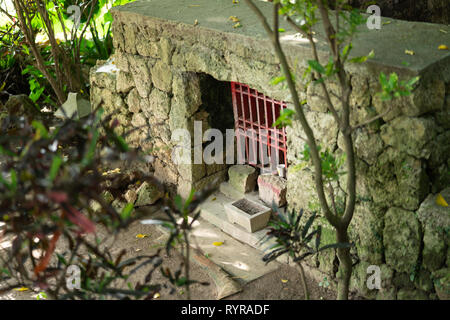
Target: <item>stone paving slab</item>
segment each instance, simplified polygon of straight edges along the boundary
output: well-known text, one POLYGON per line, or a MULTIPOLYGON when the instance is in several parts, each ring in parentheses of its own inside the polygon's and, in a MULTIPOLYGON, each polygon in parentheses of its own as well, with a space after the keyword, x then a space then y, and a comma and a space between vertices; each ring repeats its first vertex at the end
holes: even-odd
MULTIPOLYGON (((224 270, 231 275, 231 278, 242 284, 250 282, 278 269, 280 264, 276 261, 266 265, 262 260, 263 252, 252 247, 245 243, 238 232, 234 237, 223 231, 210 220, 210 216, 204 209, 204 205, 217 202, 218 205, 208 208, 215 210, 221 207, 220 211, 224 210, 222 204, 225 197, 219 194, 215 194, 208 199, 202 206, 202 212, 200 217, 198 223, 194 223, 194 227, 190 237, 191 246, 224 270), (224 242, 219 246, 214 245, 215 242, 224 242), (210 201, 215 198, 217 200, 210 201)), ((221 212, 219 216, 223 215, 226 223, 226 214, 221 212)), ((162 232, 167 233, 166 229, 159 227, 162 232)), ((257 241, 261 238, 253 237, 253 241, 257 241)), ((260 237, 263 233, 258 233, 260 237)), ((246 233, 244 229, 240 228, 246 233)))

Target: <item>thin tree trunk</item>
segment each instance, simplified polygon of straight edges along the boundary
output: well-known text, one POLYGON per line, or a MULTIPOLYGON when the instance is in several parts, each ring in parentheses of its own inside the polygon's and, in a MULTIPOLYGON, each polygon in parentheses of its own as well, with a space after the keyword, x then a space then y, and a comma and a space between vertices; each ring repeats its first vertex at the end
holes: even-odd
POLYGON ((297 262, 296 264, 296 268, 298 269, 300 276, 304 292, 305 300, 309 300, 310 296, 309 295, 309 291, 305 275, 303 266, 302 266, 301 262, 297 262))
MULTIPOLYGON (((350 254, 350 248, 338 248, 337 253, 340 264, 339 263, 338 282, 338 293, 337 300, 348 300, 349 289, 351 276, 352 272, 352 262, 350 254)), ((337 229, 337 243, 348 243, 349 239, 348 235, 347 228, 337 229)))

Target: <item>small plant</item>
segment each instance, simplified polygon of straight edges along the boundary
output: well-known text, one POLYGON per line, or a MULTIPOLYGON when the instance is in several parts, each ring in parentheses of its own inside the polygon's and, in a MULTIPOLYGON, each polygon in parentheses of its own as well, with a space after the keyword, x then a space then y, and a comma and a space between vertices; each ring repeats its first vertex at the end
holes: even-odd
POLYGON ((319 286, 324 288, 328 288, 330 285, 329 281, 328 281, 327 277, 324 277, 322 281, 320 283, 319 281, 319 286))
POLYGON ((39 292, 36 296, 36 300, 44 300, 48 299, 47 294, 44 292, 39 292))
POLYGON ((381 71, 379 81, 380 79, 381 89, 382 89, 380 94, 382 101, 392 100, 392 99, 410 95, 412 90, 414 89, 414 85, 419 81, 420 77, 418 76, 411 79, 407 81, 399 81, 397 73, 391 73, 388 80, 387 76, 381 71))
POLYGON ((275 239, 275 243, 265 250, 269 252, 262 259, 267 263, 273 261, 285 254, 289 256, 295 264, 298 270, 300 275, 305 296, 305 300, 309 300, 309 292, 302 264, 302 261, 309 256, 314 255, 324 250, 332 248, 347 248, 351 246, 350 243, 340 243, 328 244, 320 247, 321 237, 321 226, 317 226, 314 230, 310 230, 316 218, 316 212, 312 212, 307 221, 303 225, 302 218, 304 214, 303 208, 297 213, 293 212, 282 212, 279 208, 275 207, 273 209, 277 217, 269 222, 269 230, 266 236, 262 241, 265 242, 271 239, 275 239))

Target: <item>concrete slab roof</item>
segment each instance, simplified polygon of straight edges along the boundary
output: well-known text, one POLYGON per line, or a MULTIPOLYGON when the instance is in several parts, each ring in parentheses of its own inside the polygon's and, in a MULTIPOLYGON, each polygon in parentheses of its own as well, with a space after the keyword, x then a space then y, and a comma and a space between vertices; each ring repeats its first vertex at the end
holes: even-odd
MULTIPOLYGON (((450 26, 437 24, 402 21, 383 17, 381 30, 369 30, 365 25, 361 26, 360 31, 353 42, 354 48, 352 54, 354 56, 365 55, 374 49, 375 57, 368 63, 380 67, 392 68, 409 73, 439 72, 444 81, 450 81, 450 50, 438 50, 439 45, 445 44, 450 48, 450 26), (405 54, 405 50, 413 51, 414 55, 405 54)), ((185 25, 186 33, 190 30, 195 33, 195 28, 206 31, 211 30, 225 34, 226 38, 235 37, 237 41, 242 41, 246 38, 253 42, 258 39, 272 50, 266 34, 260 22, 252 11, 243 0, 234 5, 231 0, 140 0, 123 6, 116 7, 112 10, 122 14, 130 15, 130 22, 142 20, 132 18, 133 15, 138 15, 142 18, 152 20, 156 23, 166 21, 185 25), (233 28, 234 23, 229 19, 230 15, 238 17, 242 26, 238 28, 233 28), (193 24, 197 19, 198 25, 193 24)), ((291 37, 296 33, 282 20, 279 26, 286 30, 281 36, 283 45, 289 54, 296 50, 305 54, 310 51, 308 42, 297 37, 291 37)), ((272 4, 256 0, 254 1, 261 9, 271 23, 272 17, 272 4)), ((319 49, 324 54, 327 50, 320 21, 316 33, 319 49)))

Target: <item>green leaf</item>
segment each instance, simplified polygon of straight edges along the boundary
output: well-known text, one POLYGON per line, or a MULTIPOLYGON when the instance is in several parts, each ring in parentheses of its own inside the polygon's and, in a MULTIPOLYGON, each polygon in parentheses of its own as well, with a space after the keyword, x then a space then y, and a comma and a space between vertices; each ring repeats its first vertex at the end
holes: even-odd
POLYGON ((327 77, 331 76, 334 72, 334 63, 331 58, 330 59, 327 65, 326 66, 326 73, 325 73, 327 77))
POLYGON ((317 233, 315 243, 316 250, 318 250, 320 245, 321 237, 322 227, 320 226, 318 226, 317 229, 318 232, 317 233))
POLYGON ((315 60, 308 60, 308 62, 309 66, 320 74, 325 74, 326 72, 325 68, 317 61, 315 60))
POLYGON ((62 163, 62 159, 59 155, 55 155, 53 158, 49 173, 49 178, 48 178, 50 182, 53 182, 57 175, 60 167, 62 163))
POLYGON ((380 82, 383 87, 386 86, 387 86, 387 80, 386 75, 382 72, 381 71, 379 78, 380 78, 380 82))
POLYGON ((411 87, 420 80, 420 76, 417 76, 413 78, 408 81, 407 84, 408 87, 411 87))
POLYGON ((10 189, 14 192, 17 188, 17 174, 15 170, 13 169, 11 169, 10 172, 10 176, 11 180, 10 189))
POLYGON ((295 112, 294 110, 287 108, 283 110, 280 115, 272 126, 277 128, 282 127, 291 126, 292 124, 292 120, 294 116, 295 112))
POLYGON ((110 12, 106 12, 108 13, 104 13, 106 14, 103 16, 105 24, 107 22, 112 22, 113 20, 112 14, 110 12))
POLYGON ((276 85, 286 80, 286 77, 284 76, 278 76, 280 77, 276 77, 271 80, 270 84, 272 85, 276 85))
POLYGON ((352 49, 352 45, 350 42, 349 44, 345 46, 342 52, 342 57, 345 59, 343 60, 347 59, 347 58, 349 54, 352 49))
POLYGON ((176 195, 174 199, 174 203, 177 209, 181 212, 183 211, 184 204, 183 206, 183 201, 180 195, 176 195))
POLYGON ((184 206, 184 210, 187 210, 188 206, 190 205, 194 198, 195 193, 195 189, 191 189, 190 193, 188 197, 185 202, 184 206))
POLYGON ((114 134, 113 139, 114 142, 121 152, 127 152, 129 151, 129 147, 125 140, 122 136, 114 134))
POLYGON ((398 75, 395 73, 391 73, 390 76, 388 83, 389 88, 393 89, 394 88, 395 88, 398 82, 398 75))
POLYGON ((130 218, 132 212, 134 207, 133 203, 127 203, 127 204, 122 210, 120 214, 120 217, 124 220, 126 220, 130 218))
POLYGON ((311 66, 308 66, 308 68, 306 68, 302 76, 302 79, 304 79, 310 74, 312 70, 311 66))
POLYGON ((88 166, 91 162, 95 154, 97 143, 99 137, 99 133, 97 129, 94 129, 92 133, 92 138, 87 151, 85 154, 81 163, 84 166, 88 166))
POLYGON ((39 138, 40 137, 44 139, 47 139, 48 137, 48 132, 44 125, 39 121, 35 120, 33 120, 32 123, 32 127, 34 127, 39 138))
POLYGON ((176 281, 176 285, 179 286, 183 286, 187 283, 187 279, 186 277, 182 277, 177 280, 176 281))
POLYGON ((304 227, 302 231, 302 238, 304 239, 306 235, 316 216, 316 212, 314 212, 310 217, 304 227))
POLYGON ((2 268, 1 270, 0 268, 0 273, 3 273, 10 277, 11 275, 11 274, 8 269, 4 268, 2 268))
POLYGON ((361 63, 366 62, 369 58, 373 58, 374 56, 374 52, 373 50, 366 56, 361 56, 350 59, 349 62, 354 63, 361 63))
POLYGON ((57 253, 56 254, 56 255, 58 259, 59 262, 64 265, 67 266, 68 264, 66 260, 61 254, 57 253))

